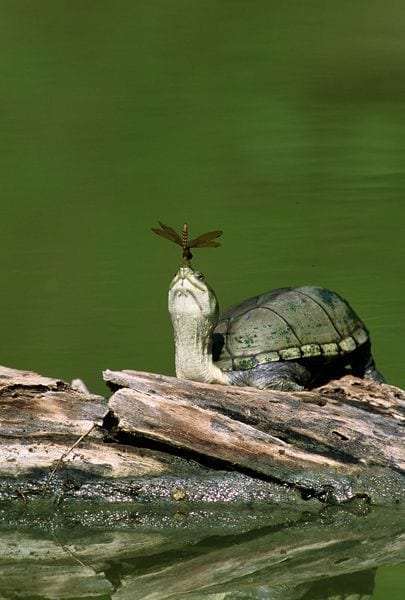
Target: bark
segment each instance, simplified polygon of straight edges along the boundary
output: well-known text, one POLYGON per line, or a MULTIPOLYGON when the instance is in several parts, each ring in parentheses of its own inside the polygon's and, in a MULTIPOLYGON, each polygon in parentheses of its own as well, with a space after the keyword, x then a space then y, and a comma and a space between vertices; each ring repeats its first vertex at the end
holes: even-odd
POLYGON ((117 390, 109 401, 109 405, 119 423, 118 427, 137 436, 142 436, 232 465, 316 495, 333 502, 339 502, 356 495, 378 494, 378 486, 382 495, 388 495, 396 489, 395 499, 402 494, 405 449, 400 428, 404 420, 405 394, 397 388, 349 377, 333 382, 313 392, 278 392, 228 386, 198 384, 166 377, 131 371, 117 372, 105 371, 104 378, 113 386, 126 386, 117 390))
POLYGON ((105 381, 116 390, 110 399, 88 393, 83 385, 70 386, 62 381, 0 366, 0 500, 9 503, 7 512, 0 509, 0 519, 10 519, 21 503, 26 507, 46 499, 68 502, 110 505, 128 503, 140 505, 158 503, 167 509, 183 503, 197 505, 256 502, 280 504, 308 508, 308 499, 315 498, 324 502, 341 503, 359 496, 377 504, 391 504, 403 501, 404 444, 399 431, 404 419, 404 393, 397 388, 347 377, 311 392, 288 393, 194 383, 163 376, 132 371, 105 372, 105 381))

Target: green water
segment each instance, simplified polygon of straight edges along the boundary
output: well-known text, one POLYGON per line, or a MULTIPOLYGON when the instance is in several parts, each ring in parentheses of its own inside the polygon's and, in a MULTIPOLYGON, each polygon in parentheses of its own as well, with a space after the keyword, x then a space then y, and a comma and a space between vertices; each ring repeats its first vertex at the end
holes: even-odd
MULTIPOLYGON (((276 2, 272 0, 119 0, 115 2, 83 0, 0 0, 0 149, 2 324, 1 364, 65 378, 82 377, 93 390, 104 393, 100 370, 129 368, 173 374, 172 334, 166 307, 167 286, 179 262, 178 248, 150 234, 159 219, 178 228, 186 220, 193 236, 218 227, 224 231, 222 248, 197 251, 194 264, 205 273, 224 308, 251 295, 287 285, 314 284, 330 287, 348 298, 371 331, 376 362, 389 382, 403 387, 404 291, 405 98, 404 3, 399 0, 276 2)), ((381 587, 392 582, 390 569, 377 577, 381 587)))

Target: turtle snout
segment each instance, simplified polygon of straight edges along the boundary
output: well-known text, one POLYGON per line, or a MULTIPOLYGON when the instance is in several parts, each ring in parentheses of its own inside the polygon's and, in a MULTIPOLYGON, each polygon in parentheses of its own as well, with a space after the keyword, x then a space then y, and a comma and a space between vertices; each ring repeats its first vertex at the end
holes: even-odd
POLYGON ((181 280, 184 280, 190 277, 190 276, 193 272, 193 271, 190 267, 186 266, 181 266, 179 269, 178 274, 181 280))

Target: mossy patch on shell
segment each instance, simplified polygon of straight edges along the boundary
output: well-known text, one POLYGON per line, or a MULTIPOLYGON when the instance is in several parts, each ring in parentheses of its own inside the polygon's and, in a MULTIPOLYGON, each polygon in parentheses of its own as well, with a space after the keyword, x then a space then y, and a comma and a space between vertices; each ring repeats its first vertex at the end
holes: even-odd
POLYGON ((296 288, 282 288, 257 296, 229 309, 219 321, 213 336, 221 336, 222 346, 216 345, 216 350, 213 354, 216 364, 224 371, 251 369, 258 365, 280 361, 303 360, 324 356, 326 358, 350 353, 369 341, 369 335, 363 323, 345 300, 333 291, 311 286, 304 286, 296 288))

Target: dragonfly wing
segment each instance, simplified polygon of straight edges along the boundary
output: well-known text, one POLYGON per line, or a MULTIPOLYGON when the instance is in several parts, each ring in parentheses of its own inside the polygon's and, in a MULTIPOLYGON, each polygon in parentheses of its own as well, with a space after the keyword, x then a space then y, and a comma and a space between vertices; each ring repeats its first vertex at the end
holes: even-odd
POLYGON ((220 243, 211 241, 222 235, 223 231, 213 231, 201 235, 188 242, 187 246, 191 248, 192 247, 217 247, 221 245, 220 243))
POLYGON ((159 223, 162 228, 163 229, 152 228, 152 231, 158 235, 165 238, 170 240, 177 244, 182 245, 182 241, 180 237, 176 232, 175 230, 168 226, 163 224, 164 223, 159 222, 159 223))

